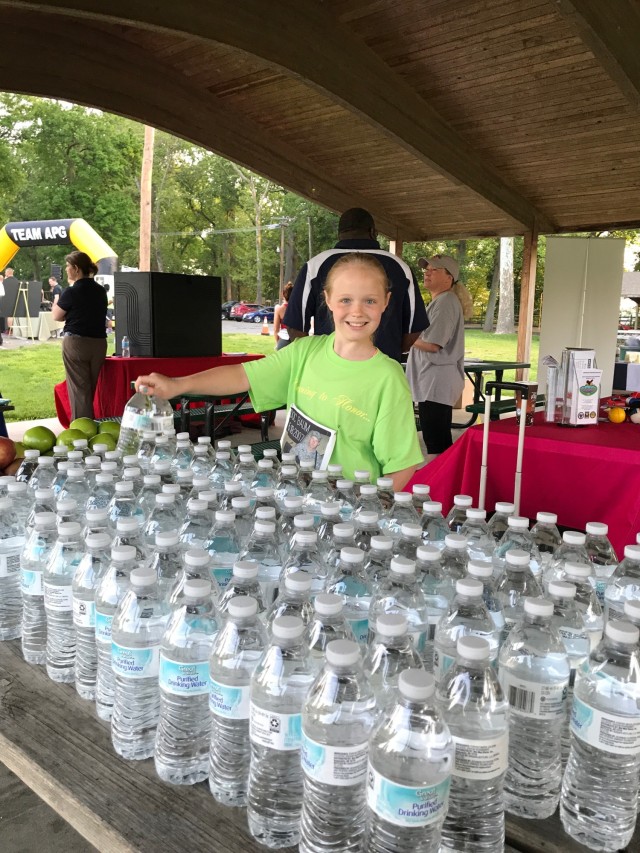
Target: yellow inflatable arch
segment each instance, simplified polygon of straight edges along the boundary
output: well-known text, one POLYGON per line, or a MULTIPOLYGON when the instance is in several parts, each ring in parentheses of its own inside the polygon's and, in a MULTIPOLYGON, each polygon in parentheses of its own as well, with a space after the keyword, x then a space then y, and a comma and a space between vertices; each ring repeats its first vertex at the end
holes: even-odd
POLYGON ((84 219, 69 219, 7 223, 0 231, 0 271, 5 268, 21 247, 27 247, 69 244, 86 253, 97 266, 99 274, 110 275, 117 271, 118 257, 111 248, 84 219))

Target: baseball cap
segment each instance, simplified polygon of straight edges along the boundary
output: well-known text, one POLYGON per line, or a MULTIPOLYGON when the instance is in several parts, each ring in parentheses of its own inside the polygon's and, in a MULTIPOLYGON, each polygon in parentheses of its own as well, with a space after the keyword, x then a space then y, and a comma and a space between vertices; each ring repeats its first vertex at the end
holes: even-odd
POLYGON ((340 218, 338 228, 338 233, 354 231, 367 231, 371 229, 375 229, 375 224, 372 215, 366 210, 362 208, 352 208, 345 211, 340 218))
POLYGON ((444 269, 453 276, 454 282, 457 282, 459 277, 459 264, 455 259, 447 255, 441 255, 437 254, 430 258, 426 258, 422 257, 418 259, 418 265, 422 270, 429 266, 436 269, 444 269))

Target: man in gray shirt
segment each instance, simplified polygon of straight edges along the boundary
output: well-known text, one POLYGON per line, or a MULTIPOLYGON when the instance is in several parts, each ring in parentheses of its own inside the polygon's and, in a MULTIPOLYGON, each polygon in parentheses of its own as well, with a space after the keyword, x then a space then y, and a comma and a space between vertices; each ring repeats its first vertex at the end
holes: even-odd
POLYGON ((453 406, 460 396, 464 386, 464 318, 461 303, 454 288, 459 276, 459 265, 452 257, 444 255, 437 255, 429 259, 421 258, 418 263, 424 270, 424 283, 432 298, 427 310, 429 325, 414 343, 409 353, 406 373, 414 401, 418 402, 420 421, 424 440, 428 454, 439 454, 452 445, 451 427, 453 406))

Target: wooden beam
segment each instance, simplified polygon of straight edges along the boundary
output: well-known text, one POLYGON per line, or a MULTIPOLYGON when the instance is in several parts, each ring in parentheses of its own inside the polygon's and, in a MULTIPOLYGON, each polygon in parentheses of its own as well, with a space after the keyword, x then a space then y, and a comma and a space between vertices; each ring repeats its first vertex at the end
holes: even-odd
POLYGON ((160 3, 155 0, 112 0, 106 5, 103 0, 47 0, 0 0, 0 5, 36 10, 44 13, 91 19, 179 34, 207 42, 224 43, 259 57, 289 74, 304 81, 381 131, 397 144, 456 184, 462 184, 528 229, 536 222, 543 232, 555 232, 555 224, 526 198, 514 189, 461 137, 445 122, 435 109, 345 26, 330 16, 327 8, 313 0, 281 0, 266 7, 263 0, 245 0, 230 7, 226 0, 183 0, 179 3, 160 3))
MULTIPOLYGON (((524 243, 518 329, 517 338, 517 350, 516 361, 521 362, 530 362, 531 352, 531 342, 533 330, 533 317, 534 311, 537 259, 538 231, 534 229, 524 234, 524 243)), ((518 369, 516 373, 516 380, 527 380, 529 376, 529 369, 518 369)))
POLYGON ((397 238, 390 241, 389 247, 389 251, 399 257, 402 257, 403 253, 404 240, 401 238, 397 238))
POLYGON ((145 124, 144 133, 144 142, 140 186, 140 222, 139 245, 139 270, 144 271, 151 271, 151 219, 153 186, 152 182, 154 151, 155 129, 145 124))

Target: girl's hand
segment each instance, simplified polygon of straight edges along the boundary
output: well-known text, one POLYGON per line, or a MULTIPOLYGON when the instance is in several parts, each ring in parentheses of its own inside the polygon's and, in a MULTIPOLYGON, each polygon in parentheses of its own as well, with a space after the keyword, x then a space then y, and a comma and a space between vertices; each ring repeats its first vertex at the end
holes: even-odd
POLYGON ((165 376, 155 372, 148 375, 144 375, 137 378, 135 382, 135 390, 166 399, 174 398, 180 394, 177 379, 165 376))

